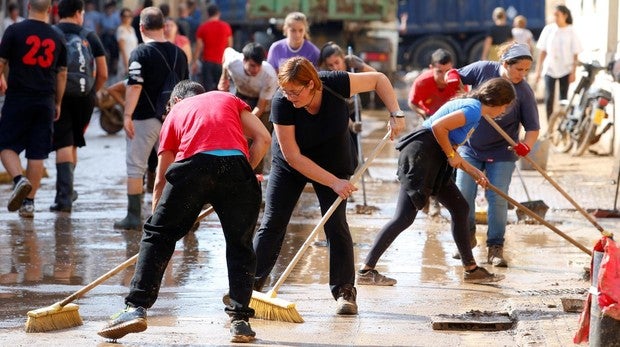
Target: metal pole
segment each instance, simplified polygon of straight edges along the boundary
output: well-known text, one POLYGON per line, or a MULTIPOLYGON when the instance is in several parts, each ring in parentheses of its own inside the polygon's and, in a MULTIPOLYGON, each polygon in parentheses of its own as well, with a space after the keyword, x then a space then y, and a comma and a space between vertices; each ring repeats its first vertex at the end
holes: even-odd
MULTIPOLYGON (((361 133, 356 133, 356 140, 358 149, 357 154, 358 152, 358 165, 364 165, 364 159, 362 151, 361 133)), ((353 96, 355 117, 355 122, 359 122, 361 125, 361 115, 359 103, 359 97, 357 94, 353 96)), ((363 198, 363 205, 366 206, 367 204, 364 175, 362 175, 361 179, 363 198)), ((348 55, 352 57, 352 47, 348 45, 348 55)), ((354 73, 355 71, 354 67, 351 65, 350 72, 354 73)))

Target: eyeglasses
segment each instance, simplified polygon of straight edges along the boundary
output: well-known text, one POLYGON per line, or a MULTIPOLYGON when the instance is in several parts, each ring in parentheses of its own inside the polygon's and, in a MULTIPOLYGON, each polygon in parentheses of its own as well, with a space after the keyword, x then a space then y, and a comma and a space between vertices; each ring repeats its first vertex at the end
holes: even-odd
POLYGON ((290 96, 297 97, 302 93, 303 89, 305 89, 307 85, 303 85, 299 90, 295 91, 287 91, 283 89, 281 89, 283 95, 286 97, 290 96))

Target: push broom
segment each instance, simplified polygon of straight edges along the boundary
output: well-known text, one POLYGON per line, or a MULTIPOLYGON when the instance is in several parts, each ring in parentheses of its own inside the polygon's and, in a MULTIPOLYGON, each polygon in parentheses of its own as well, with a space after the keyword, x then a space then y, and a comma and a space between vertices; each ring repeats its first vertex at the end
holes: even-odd
MULTIPOLYGON (((586 247, 575 240, 569 236, 547 221, 538 214, 526 207, 522 204, 513 199, 505 193, 495 186, 488 182, 486 188, 494 192, 507 201, 523 211, 526 214, 540 223, 544 225, 563 238, 587 254, 592 256, 592 252, 586 247)), ((466 170, 461 166, 460 168, 468 174, 475 180, 479 179, 475 174, 470 172, 466 170)))
MULTIPOLYGON (((560 185, 547 174, 545 170, 541 167, 533 160, 529 156, 525 156, 524 159, 535 169, 544 176, 545 179, 550 183, 593 225, 603 236, 611 237, 614 235, 610 231, 606 231, 597 221, 574 200, 560 185)), ((489 124, 513 147, 517 145, 515 141, 490 117, 486 115, 483 115, 489 124)))
MULTIPOLYGON (((83 323, 78 311, 79 306, 71 303, 92 289, 123 270, 134 264, 137 260, 139 254, 136 254, 71 295, 61 301, 50 306, 30 311, 27 314, 28 317, 25 326, 25 331, 29 333, 44 332, 70 328, 82 325, 83 323)), ((197 217, 197 222, 203 219, 214 211, 211 205, 197 217)))
MULTIPOLYGON (((253 291, 250 305, 255 311, 255 318, 287 322, 300 323, 305 322, 298 312, 294 303, 281 299, 277 298, 277 291, 287 278, 321 229, 338 207, 344 198, 338 197, 322 217, 317 225, 311 232, 303 244, 270 291, 263 293, 257 291, 253 291)), ((359 168, 350 181, 354 185, 368 168, 373 160, 375 159, 390 137, 392 131, 388 131, 386 134, 360 168, 359 168)))

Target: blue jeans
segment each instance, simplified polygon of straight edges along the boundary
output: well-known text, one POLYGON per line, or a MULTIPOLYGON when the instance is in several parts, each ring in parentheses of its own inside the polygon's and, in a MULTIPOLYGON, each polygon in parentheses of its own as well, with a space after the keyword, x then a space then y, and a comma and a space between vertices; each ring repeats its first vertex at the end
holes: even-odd
MULTIPOLYGON (((487 246, 498 245, 503 245, 507 221, 507 201, 492 191, 487 190, 485 196, 488 202, 487 220, 488 225, 487 238, 487 246)), ((490 183, 506 194, 507 193, 515 166, 515 162, 509 161, 490 162, 480 161, 468 156, 464 155, 462 157, 473 166, 484 172, 490 183)), ((475 200, 477 192, 477 185, 473 179, 468 174, 461 170, 457 170, 456 184, 464 196, 470 207, 469 218, 471 234, 475 234, 475 200)))

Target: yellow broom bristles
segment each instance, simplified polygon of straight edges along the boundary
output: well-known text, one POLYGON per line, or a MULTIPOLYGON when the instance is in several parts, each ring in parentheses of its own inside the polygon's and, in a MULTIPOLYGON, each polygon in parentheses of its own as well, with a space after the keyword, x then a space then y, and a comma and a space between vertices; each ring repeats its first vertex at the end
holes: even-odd
POLYGON ((82 325, 83 323, 78 311, 79 306, 75 304, 68 304, 62 307, 57 302, 56 304, 40 309, 30 311, 27 313, 28 317, 25 327, 25 331, 28 333, 45 332, 49 331, 65 329, 82 325))
POLYGON ((255 310, 255 318, 296 323, 303 323, 304 321, 300 314, 297 311, 294 303, 282 299, 276 298, 264 293, 253 291, 253 292, 249 306, 255 310))

